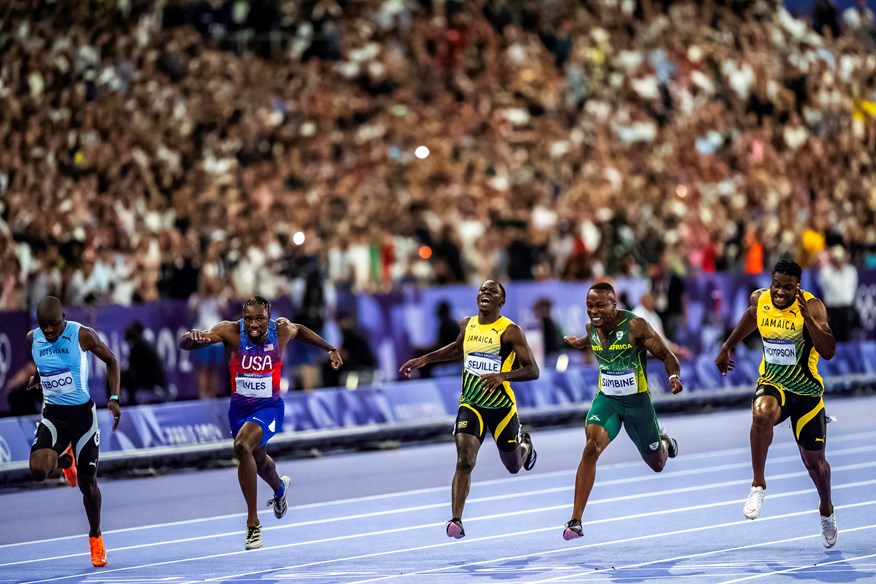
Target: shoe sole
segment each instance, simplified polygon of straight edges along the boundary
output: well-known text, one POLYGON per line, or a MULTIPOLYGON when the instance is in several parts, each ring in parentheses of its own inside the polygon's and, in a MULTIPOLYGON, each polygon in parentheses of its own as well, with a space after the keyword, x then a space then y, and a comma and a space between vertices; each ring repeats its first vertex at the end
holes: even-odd
POLYGON ((524 470, 529 471, 533 469, 536 463, 537 459, 537 453, 533 448, 529 456, 524 464, 524 470))
POLYGON ((754 520, 758 518, 760 513, 760 511, 752 511, 744 510, 743 513, 744 517, 750 520, 754 520))
POLYGON ((465 535, 464 530, 458 525, 454 523, 448 525, 446 530, 447 536, 456 539, 462 539, 465 535))
POLYGON ((105 567, 108 563, 108 561, 106 560, 101 561, 103 562, 96 562, 92 561, 92 565, 97 568, 100 567, 105 567))
POLYGON ((263 544, 261 543, 257 544, 259 545, 246 545, 245 548, 247 550, 252 550, 261 548, 263 544))
POLYGON ((563 534, 563 540, 570 541, 582 537, 582 534, 580 534, 574 530, 566 528, 563 534))

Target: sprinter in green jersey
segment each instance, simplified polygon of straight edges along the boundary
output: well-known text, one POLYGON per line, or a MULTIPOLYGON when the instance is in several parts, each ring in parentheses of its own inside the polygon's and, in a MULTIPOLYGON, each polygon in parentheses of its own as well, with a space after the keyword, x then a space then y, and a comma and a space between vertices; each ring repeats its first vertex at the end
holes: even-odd
POLYGON ((619 432, 622 425, 635 444, 647 465, 657 473, 663 469, 668 458, 675 458, 678 450, 677 442, 664 433, 659 426, 650 396, 646 366, 647 351, 664 362, 671 392, 676 394, 682 391, 679 362, 663 340, 644 319, 627 310, 618 310, 615 292, 609 283, 597 283, 588 290, 586 305, 590 322, 587 326, 587 335, 579 337, 570 336, 564 337, 568 344, 578 349, 591 348, 598 362, 600 371, 598 392, 593 401, 585 422, 586 443, 576 476, 572 517, 565 527, 563 539, 570 540, 583 536, 581 519, 595 480, 596 464, 600 455, 619 432))

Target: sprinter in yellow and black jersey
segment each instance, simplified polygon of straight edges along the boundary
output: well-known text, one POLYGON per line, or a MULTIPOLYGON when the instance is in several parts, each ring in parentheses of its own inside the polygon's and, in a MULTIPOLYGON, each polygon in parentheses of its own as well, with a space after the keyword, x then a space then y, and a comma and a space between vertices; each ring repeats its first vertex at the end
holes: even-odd
POLYGON ((736 366, 730 351, 757 329, 763 339, 763 355, 752 407, 752 422, 750 434, 753 482, 742 514, 749 519, 756 519, 760 513, 766 487, 765 464, 774 426, 789 418, 804 463, 819 493, 821 521, 822 543, 828 549, 836 544, 838 534, 831 497, 830 480, 830 467, 825 457, 826 433, 826 418, 823 399, 824 384, 816 369, 820 357, 830 360, 835 355, 836 343, 828 324, 826 308, 820 300, 800 288, 801 266, 790 259, 781 259, 773 270, 771 288, 756 291, 751 296, 750 305, 722 347, 715 361, 718 368, 725 375, 736 366))
POLYGON ((478 314, 461 321, 458 339, 442 348, 406 362, 399 371, 409 378, 413 370, 428 364, 463 359, 464 365, 460 402, 454 430, 458 458, 452 485, 452 518, 446 525, 447 536, 459 539, 465 536, 461 518, 471 482, 471 473, 487 430, 491 433, 498 447, 501 461, 513 475, 523 468, 530 471, 536 463, 536 455, 529 434, 521 432, 514 393, 509 382, 535 380, 539 375, 539 370, 521 328, 500 313, 506 299, 505 289, 499 282, 488 280, 482 284, 477 294, 478 314))

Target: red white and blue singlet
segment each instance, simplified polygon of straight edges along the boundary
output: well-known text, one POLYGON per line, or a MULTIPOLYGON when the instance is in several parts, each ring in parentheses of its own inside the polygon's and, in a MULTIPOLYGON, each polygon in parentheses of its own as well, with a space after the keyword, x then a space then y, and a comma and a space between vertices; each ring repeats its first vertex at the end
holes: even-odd
POLYGON ((261 445, 264 445, 273 434, 282 431, 284 405, 280 396, 280 386, 282 363, 276 321, 270 319, 265 342, 258 344, 253 342, 245 330, 242 318, 240 322, 240 342, 238 350, 232 354, 229 363, 232 392, 229 415, 232 433, 235 437, 243 425, 247 420, 256 423, 262 427, 264 435, 261 445))

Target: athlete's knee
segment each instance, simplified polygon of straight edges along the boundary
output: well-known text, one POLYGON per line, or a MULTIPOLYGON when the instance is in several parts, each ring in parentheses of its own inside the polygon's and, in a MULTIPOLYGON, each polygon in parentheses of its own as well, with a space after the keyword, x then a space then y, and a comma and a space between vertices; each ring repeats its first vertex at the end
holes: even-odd
POLYGON ((592 439, 588 439, 585 445, 582 458, 595 461, 600 455, 603 450, 603 448, 596 440, 592 439))
POLYGON ((235 456, 239 459, 246 456, 252 456, 254 448, 248 441, 238 438, 234 440, 233 448, 235 456))
POLYGON ((467 453, 459 453, 457 458, 456 469, 457 471, 466 473, 470 473, 473 469, 475 465, 476 459, 474 455, 467 453))
POLYGON ((78 486, 81 493, 87 496, 96 494, 98 492, 96 476, 93 474, 84 474, 80 473, 78 477, 78 486))

